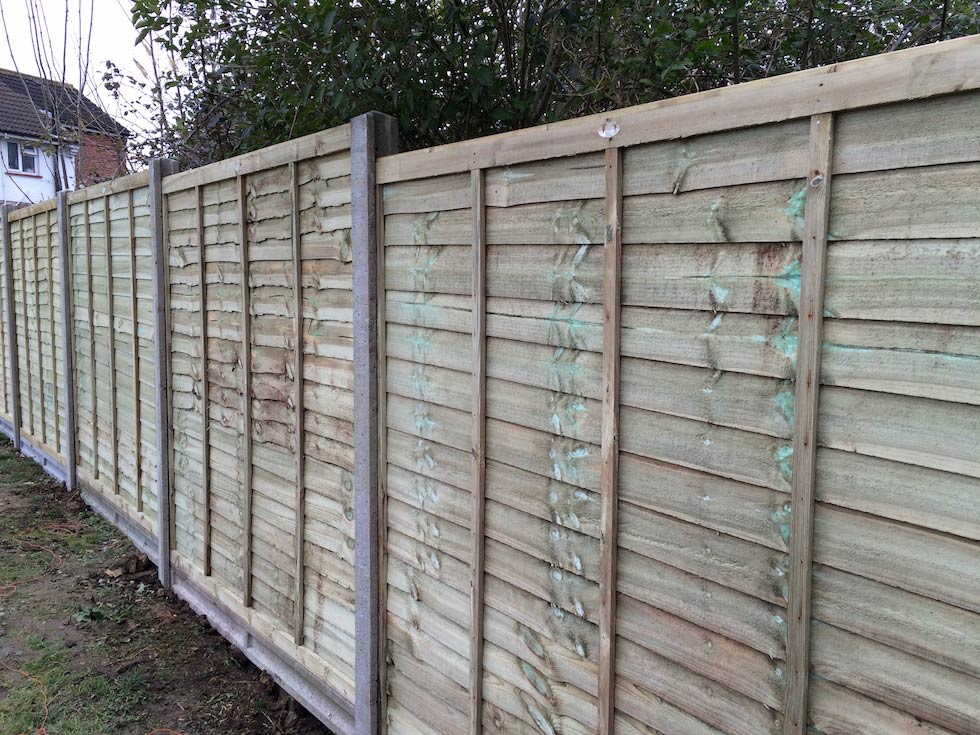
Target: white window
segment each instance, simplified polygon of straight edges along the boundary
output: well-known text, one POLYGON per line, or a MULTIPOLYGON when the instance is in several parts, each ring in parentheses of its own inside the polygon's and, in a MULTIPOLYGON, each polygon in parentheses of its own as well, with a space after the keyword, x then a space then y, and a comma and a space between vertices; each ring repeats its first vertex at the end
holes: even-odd
POLYGON ((33 174, 37 174, 37 158, 38 154, 36 146, 12 141, 7 141, 6 146, 6 166, 7 170, 33 174))

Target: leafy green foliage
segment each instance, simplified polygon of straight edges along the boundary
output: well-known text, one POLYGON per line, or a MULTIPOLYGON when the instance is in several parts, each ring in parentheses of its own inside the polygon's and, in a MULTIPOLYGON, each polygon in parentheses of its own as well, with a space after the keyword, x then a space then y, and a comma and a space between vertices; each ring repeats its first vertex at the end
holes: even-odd
POLYGON ((134 0, 133 19, 143 35, 151 35, 167 53, 183 62, 164 73, 162 83, 180 97, 174 109, 174 149, 190 164, 239 153, 339 124, 375 108, 398 118, 404 148, 437 144, 607 110, 980 31, 980 3, 966 0, 825 0, 488 0, 478 3, 448 0, 134 0))

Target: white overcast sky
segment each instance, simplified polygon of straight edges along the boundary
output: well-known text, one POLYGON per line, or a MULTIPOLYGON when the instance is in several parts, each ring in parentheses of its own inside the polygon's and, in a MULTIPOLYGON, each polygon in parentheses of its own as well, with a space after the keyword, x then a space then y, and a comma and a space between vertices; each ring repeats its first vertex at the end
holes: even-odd
MULTIPOLYGON (((0 0, 5 29, 0 27, 0 67, 35 74, 39 72, 30 30, 29 13, 39 8, 60 71, 62 50, 66 32, 65 14, 68 9, 66 81, 84 89, 87 96, 100 103, 108 112, 119 117, 120 110, 102 85, 101 76, 107 60, 111 60, 125 72, 146 81, 142 68, 150 71, 149 55, 145 43, 138 48, 134 44, 137 35, 130 18, 130 0, 0 0), (79 47, 88 41, 90 15, 92 19, 88 82, 84 85, 80 83, 79 47), (81 8, 81 30, 78 22, 81 8)), ((124 93, 131 97, 137 92, 125 89, 124 93)))

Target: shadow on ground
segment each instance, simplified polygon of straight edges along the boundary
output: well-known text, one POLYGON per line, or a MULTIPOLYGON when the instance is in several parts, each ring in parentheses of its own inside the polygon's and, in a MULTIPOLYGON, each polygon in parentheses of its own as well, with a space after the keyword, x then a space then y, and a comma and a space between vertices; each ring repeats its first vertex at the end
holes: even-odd
POLYGON ((0 441, 0 735, 149 735, 271 734, 286 735, 329 735, 328 731, 181 602, 158 586, 155 569, 125 538, 52 480, 4 439, 0 441))

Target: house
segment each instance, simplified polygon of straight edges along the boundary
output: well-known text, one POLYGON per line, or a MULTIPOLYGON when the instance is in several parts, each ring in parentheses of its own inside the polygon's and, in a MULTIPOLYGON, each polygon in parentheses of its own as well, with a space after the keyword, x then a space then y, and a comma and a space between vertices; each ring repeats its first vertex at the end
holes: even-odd
POLYGON ((73 86, 7 70, 0 69, 0 183, 0 203, 30 204, 54 197, 61 190, 78 188, 110 179, 125 173, 125 148, 128 131, 73 86))

